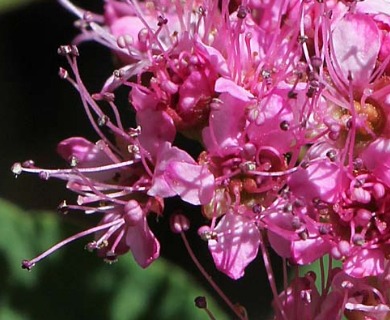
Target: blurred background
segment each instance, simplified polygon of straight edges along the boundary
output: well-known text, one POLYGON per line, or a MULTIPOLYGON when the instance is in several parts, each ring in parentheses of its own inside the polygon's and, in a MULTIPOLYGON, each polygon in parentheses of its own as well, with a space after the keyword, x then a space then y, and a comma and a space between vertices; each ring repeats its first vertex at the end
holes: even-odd
MULTIPOLYGON (((72 203, 76 196, 66 191, 64 182, 55 180, 43 181, 36 176, 23 174, 16 179, 9 169, 14 162, 33 159, 37 165, 50 168, 67 166, 55 152, 57 142, 72 136, 83 136, 92 141, 98 140, 84 114, 77 92, 57 75, 60 66, 67 67, 65 59, 57 55, 57 46, 71 42, 77 31, 73 26, 74 18, 54 1, 0 0, 0 147, 0 319, 10 320, 19 319, 92 319, 97 320, 104 319, 209 319, 203 311, 195 308, 193 301, 196 296, 207 296, 216 319, 234 319, 233 315, 213 292, 192 263, 178 235, 170 233, 167 216, 174 210, 184 206, 174 199, 167 201, 165 218, 152 223, 153 230, 161 242, 163 258, 144 271, 135 265, 130 254, 119 258, 119 262, 109 265, 82 248, 91 238, 77 241, 44 260, 28 272, 20 268, 21 259, 30 259, 57 242, 96 223, 93 218, 70 213, 64 217, 56 212, 57 205, 64 199, 72 203)), ((210 274, 234 302, 240 303, 247 308, 250 319, 265 319, 270 309, 271 296, 261 257, 257 258, 249 267, 245 278, 234 282, 215 270, 205 243, 198 239, 196 231, 202 222, 199 212, 189 207, 183 207, 186 213, 198 219, 189 232, 190 241, 196 253, 210 274)), ((79 47, 80 55, 79 61, 82 78, 91 92, 98 91, 114 68, 110 52, 97 44, 86 43, 79 47)), ((76 3, 95 12, 102 12, 103 1, 84 0, 76 3)), ((122 110, 130 109, 124 100, 122 110)), ((281 263, 276 258, 274 267, 281 263)))

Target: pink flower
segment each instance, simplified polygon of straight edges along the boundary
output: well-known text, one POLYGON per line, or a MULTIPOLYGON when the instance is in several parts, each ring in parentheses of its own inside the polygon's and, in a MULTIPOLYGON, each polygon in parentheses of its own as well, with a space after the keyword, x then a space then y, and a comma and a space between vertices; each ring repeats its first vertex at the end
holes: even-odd
MULTIPOLYGON (((96 239, 87 246, 109 261, 130 251, 140 267, 146 267, 159 257, 160 246, 147 222, 150 214, 163 214, 165 198, 171 197, 198 206, 209 225, 201 227, 198 233, 206 241, 217 269, 234 279, 242 278, 246 268, 256 257, 260 246, 273 293, 276 319, 340 319, 343 313, 352 318, 387 318, 390 310, 388 296, 390 213, 390 112, 389 49, 390 11, 387 0, 346 1, 203 0, 185 1, 156 0, 150 1, 106 1, 104 16, 89 13, 65 0, 58 0, 80 19, 81 32, 75 43, 92 39, 105 45, 119 57, 119 67, 105 83, 101 92, 90 94, 82 81, 77 64, 78 49, 73 45, 59 47, 59 53, 67 58, 72 74, 61 68, 60 76, 70 82, 80 93, 82 104, 99 139, 96 144, 79 137, 63 140, 58 147, 58 152, 71 166, 65 169, 43 169, 28 161, 13 165, 13 173, 31 172, 45 179, 52 177, 67 180, 67 187, 78 195, 76 204, 62 203, 60 211, 75 209, 99 216, 99 224, 66 239, 36 258, 22 264, 28 269, 41 259, 71 241, 93 233, 96 239), (329 264, 327 276, 321 269, 321 290, 316 289, 314 273, 294 279, 278 294, 268 256, 267 245, 297 269, 327 255, 342 262, 340 271, 329 264), (135 115, 136 128, 125 127, 116 104, 115 90, 120 87, 128 92, 130 105, 135 115), (200 151, 190 150, 180 142, 182 136, 198 146, 200 151)), ((199 264, 184 235, 191 221, 180 215, 173 215, 173 230, 180 234, 193 260, 199 264)), ((240 319, 245 320, 215 284, 210 282, 240 319)))

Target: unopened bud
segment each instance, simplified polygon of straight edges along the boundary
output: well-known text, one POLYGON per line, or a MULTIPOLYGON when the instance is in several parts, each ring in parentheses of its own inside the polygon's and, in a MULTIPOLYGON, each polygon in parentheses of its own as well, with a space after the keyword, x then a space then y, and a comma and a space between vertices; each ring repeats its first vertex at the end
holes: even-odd
POLYGON ((207 307, 207 302, 206 297, 202 296, 199 296, 195 298, 194 303, 195 301, 195 306, 201 309, 206 309, 207 307))
POLYGON ((170 221, 170 225, 172 232, 176 233, 180 233, 185 232, 189 229, 190 225, 189 219, 184 215, 182 214, 175 214, 171 216, 170 221))

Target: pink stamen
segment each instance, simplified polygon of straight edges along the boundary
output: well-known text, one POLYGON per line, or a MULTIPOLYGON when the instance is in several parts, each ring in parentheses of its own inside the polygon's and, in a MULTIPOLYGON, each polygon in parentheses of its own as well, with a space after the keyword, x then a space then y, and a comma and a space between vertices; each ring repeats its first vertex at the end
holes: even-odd
POLYGON ((31 260, 24 260, 22 264, 22 268, 30 270, 36 263, 50 255, 62 247, 68 244, 69 243, 93 233, 109 228, 113 226, 125 224, 123 219, 118 219, 109 223, 98 226, 81 232, 68 238, 53 246, 38 256, 31 260))

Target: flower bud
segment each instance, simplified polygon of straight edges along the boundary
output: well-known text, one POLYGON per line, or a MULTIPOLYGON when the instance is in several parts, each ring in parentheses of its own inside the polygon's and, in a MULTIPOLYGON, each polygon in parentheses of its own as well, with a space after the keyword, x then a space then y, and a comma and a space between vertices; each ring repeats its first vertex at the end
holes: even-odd
POLYGON ((189 219, 184 215, 182 214, 175 214, 171 216, 170 221, 170 225, 172 232, 177 233, 181 233, 186 231, 189 229, 190 225, 189 219))

